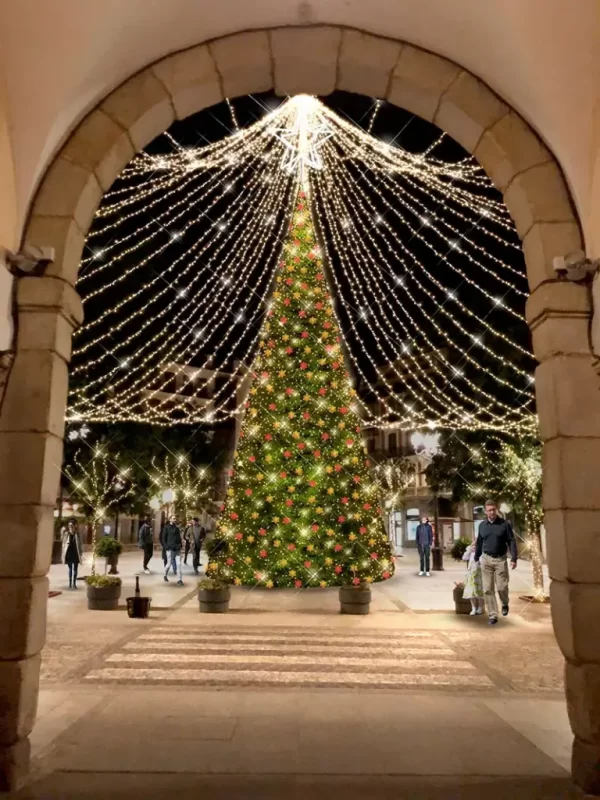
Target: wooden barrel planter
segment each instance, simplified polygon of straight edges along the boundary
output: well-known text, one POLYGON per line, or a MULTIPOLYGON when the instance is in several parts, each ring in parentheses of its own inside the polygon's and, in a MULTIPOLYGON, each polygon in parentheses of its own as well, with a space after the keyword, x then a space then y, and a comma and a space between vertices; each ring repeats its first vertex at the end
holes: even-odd
POLYGON ((147 619, 149 615, 151 603, 151 597, 134 596, 126 599, 128 616, 131 618, 147 619))
POLYGON ((105 586, 94 586, 88 584, 87 589, 88 610, 117 610, 122 588, 120 584, 111 585, 105 586))
POLYGON ((368 588, 349 586, 344 586, 339 589, 340 612, 343 614, 362 615, 368 614, 370 610, 371 594, 371 590, 368 588))
POLYGON ((215 589, 205 589, 201 588, 198 590, 199 610, 203 613, 226 613, 229 608, 229 604, 231 596, 231 591, 229 587, 215 589))
POLYGON ((460 586, 456 586, 453 591, 453 597, 455 605, 455 614, 470 614, 472 607, 469 599, 464 599, 463 597, 464 587, 460 586))

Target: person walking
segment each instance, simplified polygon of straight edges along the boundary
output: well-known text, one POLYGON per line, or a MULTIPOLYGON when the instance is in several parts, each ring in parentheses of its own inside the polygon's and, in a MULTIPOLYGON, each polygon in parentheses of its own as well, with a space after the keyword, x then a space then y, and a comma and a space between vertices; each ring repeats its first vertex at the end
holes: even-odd
POLYGON ((153 539, 153 531, 146 518, 144 519, 138 533, 138 546, 143 552, 143 571, 147 574, 151 574, 148 568, 148 564, 153 555, 154 548, 153 539))
POLYGON ((463 599, 470 599, 472 609, 469 615, 482 615, 484 606, 484 597, 481 565, 475 560, 476 546, 477 540, 474 538, 471 545, 467 546, 462 560, 467 562, 467 569, 464 586, 463 599))
POLYGON ((490 499, 486 501, 485 506, 486 519, 480 524, 478 533, 475 556, 475 562, 481 562, 482 568, 482 580, 485 600, 490 626, 498 623, 498 609, 496 597, 496 589, 500 598, 502 606, 502 615, 507 616, 509 612, 509 572, 507 562, 507 553, 510 552, 512 570, 516 568, 518 555, 516 543, 510 523, 499 516, 496 502, 490 499))
POLYGON ((206 531, 204 527, 200 525, 199 517, 194 517, 186 532, 191 543, 193 550, 192 554, 193 560, 193 568, 196 575, 198 571, 200 563, 200 557, 202 544, 206 537, 206 531))
POLYGON ((174 573, 177 573, 178 577, 177 585, 183 585, 182 574, 182 561, 181 557, 182 543, 182 536, 181 531, 177 524, 174 514, 163 528, 162 535, 162 544, 166 554, 167 562, 165 566, 164 581, 169 582, 167 577, 169 569, 172 567, 174 573))
POLYGON ((420 562, 420 567, 419 576, 430 576, 430 557, 433 540, 433 531, 429 521, 428 517, 424 516, 421 521, 416 530, 416 539, 420 562))
POLYGON ((78 566, 82 561, 83 548, 80 535, 75 520, 68 520, 66 529, 63 529, 62 536, 62 561, 68 566, 69 582, 69 589, 77 589, 76 581, 77 581, 78 566))
POLYGON ((187 560, 192 546, 191 539, 191 528, 193 524, 193 520, 189 519, 185 528, 183 536, 184 544, 184 556, 183 563, 187 565, 187 560))

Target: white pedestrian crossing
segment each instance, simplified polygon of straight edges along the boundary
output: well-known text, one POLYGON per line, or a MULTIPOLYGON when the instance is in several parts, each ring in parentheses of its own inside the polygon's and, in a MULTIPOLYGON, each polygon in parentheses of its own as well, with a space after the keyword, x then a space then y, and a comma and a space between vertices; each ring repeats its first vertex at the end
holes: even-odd
POLYGON ((449 689, 470 686, 476 688, 493 688, 492 680, 468 660, 462 659, 437 632, 389 632, 384 630, 336 631, 329 632, 314 628, 208 628, 190 628, 157 626, 125 644, 117 651, 107 655, 103 664, 86 675, 85 679, 90 682, 180 684, 202 686, 273 686, 405 688, 449 689))

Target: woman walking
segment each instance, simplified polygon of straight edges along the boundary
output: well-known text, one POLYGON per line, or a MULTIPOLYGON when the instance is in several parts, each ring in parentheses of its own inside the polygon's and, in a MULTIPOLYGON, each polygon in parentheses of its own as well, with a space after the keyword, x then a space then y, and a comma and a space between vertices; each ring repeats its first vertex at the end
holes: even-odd
POLYGON ((463 598, 470 599, 472 608, 470 615, 482 615, 484 606, 484 597, 481 567, 478 561, 475 561, 476 540, 473 540, 472 544, 467 547, 463 556, 463 560, 468 562, 467 570, 464 587, 463 598))
POLYGON ((82 554, 83 550, 82 545, 81 538, 74 520, 68 520, 66 531, 63 528, 62 541, 62 561, 68 566, 69 578, 69 589, 76 589, 78 567, 82 560, 82 554))

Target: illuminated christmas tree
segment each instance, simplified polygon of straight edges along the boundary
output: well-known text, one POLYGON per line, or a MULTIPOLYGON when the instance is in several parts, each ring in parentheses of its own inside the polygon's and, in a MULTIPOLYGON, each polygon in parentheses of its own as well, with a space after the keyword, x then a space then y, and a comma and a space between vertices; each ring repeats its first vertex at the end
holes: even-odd
POLYGON ((218 551, 208 569, 236 584, 293 587, 344 585, 385 580, 393 575, 393 559, 379 511, 376 486, 372 483, 354 404, 355 394, 345 368, 339 335, 304 193, 300 193, 276 279, 277 285, 263 331, 251 389, 217 537, 218 551))

